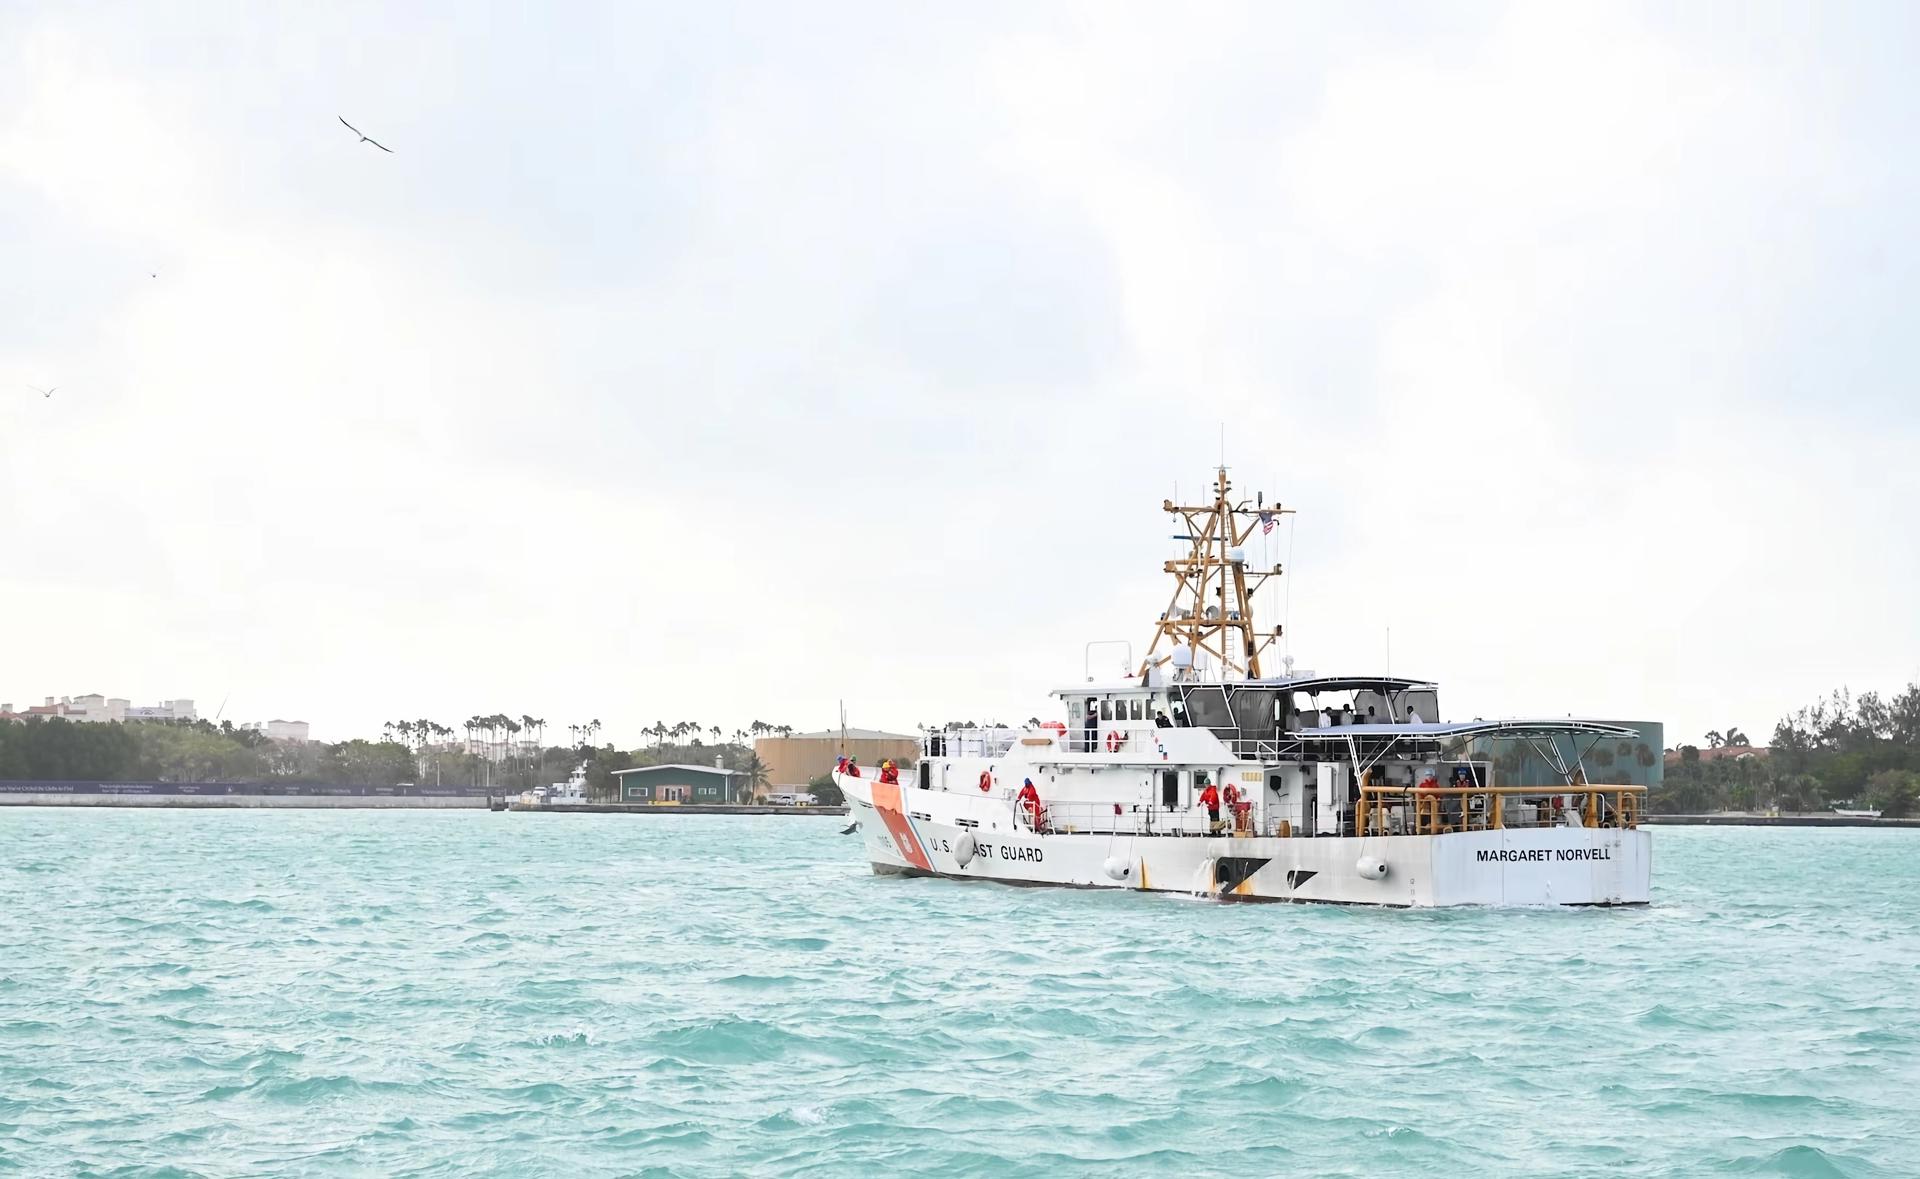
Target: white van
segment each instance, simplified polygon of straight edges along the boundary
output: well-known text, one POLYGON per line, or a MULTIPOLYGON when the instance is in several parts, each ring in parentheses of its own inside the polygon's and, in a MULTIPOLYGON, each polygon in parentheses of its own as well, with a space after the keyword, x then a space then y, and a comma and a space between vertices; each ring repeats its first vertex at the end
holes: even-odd
POLYGON ((766 801, 768 805, 783 806, 808 806, 817 805, 818 800, 813 794, 802 792, 780 792, 767 795, 766 801))

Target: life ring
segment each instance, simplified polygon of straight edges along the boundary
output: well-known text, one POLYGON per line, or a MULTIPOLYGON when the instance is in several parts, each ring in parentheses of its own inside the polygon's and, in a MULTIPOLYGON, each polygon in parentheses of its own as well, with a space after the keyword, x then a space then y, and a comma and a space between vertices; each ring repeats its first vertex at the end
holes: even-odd
POLYGON ((1119 731, 1110 731, 1107 737, 1107 750, 1110 752, 1117 752, 1122 748, 1125 739, 1119 731))
POLYGON ((992 784, 992 779, 991 772, 983 770, 978 781, 979 789, 983 792, 987 792, 991 790, 992 784))

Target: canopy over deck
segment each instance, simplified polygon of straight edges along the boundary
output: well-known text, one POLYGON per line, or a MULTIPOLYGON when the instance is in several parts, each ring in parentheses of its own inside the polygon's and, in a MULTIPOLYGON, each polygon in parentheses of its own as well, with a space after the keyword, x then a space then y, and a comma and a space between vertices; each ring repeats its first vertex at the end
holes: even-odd
POLYGON ((1289 734, 1302 740, 1391 739, 1416 739, 1439 740, 1467 737, 1490 736, 1517 740, 1565 735, 1638 738, 1638 730, 1612 723, 1568 718, 1479 720, 1467 722, 1448 722, 1347 724, 1297 730, 1289 734))
POLYGON ((1433 690, 1438 688, 1437 682, 1424 679, 1383 676, 1304 676, 1295 678, 1269 679, 1253 682, 1248 685, 1315 693, 1324 692, 1371 691, 1388 694, 1414 690, 1433 690))
POLYGON ((1479 737, 1526 742, 1571 785, 1584 778, 1584 758, 1594 745, 1606 738, 1637 739, 1639 730, 1606 722, 1568 718, 1490 720, 1444 723, 1347 724, 1292 731, 1288 736, 1301 741, 1342 741, 1355 768, 1362 773, 1385 760, 1401 742, 1420 743, 1479 737), (1573 756, 1569 759, 1562 753, 1557 738, 1570 736, 1573 756))

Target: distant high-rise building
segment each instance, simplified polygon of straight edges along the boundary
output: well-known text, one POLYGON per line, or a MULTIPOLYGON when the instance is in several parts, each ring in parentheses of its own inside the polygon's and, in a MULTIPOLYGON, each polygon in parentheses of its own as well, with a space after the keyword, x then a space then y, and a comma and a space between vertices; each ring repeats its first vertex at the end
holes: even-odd
POLYGON ((297 720, 287 720, 275 719, 264 722, 249 722, 239 727, 243 729, 258 732, 275 742, 289 744, 304 744, 310 740, 310 727, 308 722, 297 720))

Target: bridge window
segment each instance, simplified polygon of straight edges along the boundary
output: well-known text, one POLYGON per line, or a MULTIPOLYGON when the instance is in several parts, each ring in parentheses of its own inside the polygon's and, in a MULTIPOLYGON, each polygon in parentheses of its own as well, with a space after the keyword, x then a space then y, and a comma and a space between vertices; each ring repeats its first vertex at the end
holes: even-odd
POLYGON ((1228 707, 1225 692, 1220 687, 1203 687, 1190 690, 1186 696, 1186 708, 1190 724, 1199 727, 1231 730, 1234 726, 1232 714, 1228 707))

